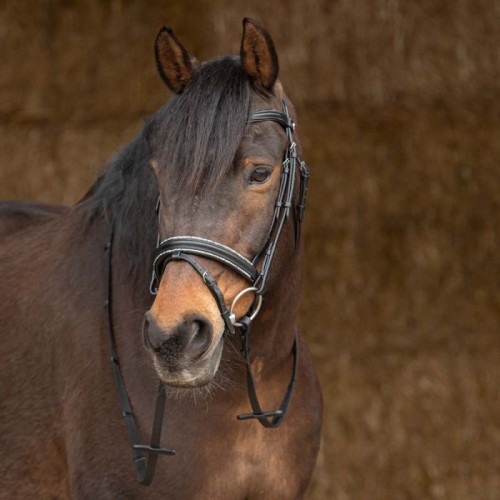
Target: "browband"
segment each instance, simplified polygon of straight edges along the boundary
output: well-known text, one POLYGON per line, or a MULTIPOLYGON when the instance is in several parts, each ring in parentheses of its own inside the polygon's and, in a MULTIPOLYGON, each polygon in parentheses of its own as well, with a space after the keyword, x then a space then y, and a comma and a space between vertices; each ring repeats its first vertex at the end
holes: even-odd
POLYGON ((252 114, 248 122, 249 123, 257 123, 267 121, 273 121, 278 123, 283 126, 285 130, 289 129, 294 130, 295 124, 292 119, 288 117, 285 113, 275 110, 264 110, 262 111, 258 111, 252 114))

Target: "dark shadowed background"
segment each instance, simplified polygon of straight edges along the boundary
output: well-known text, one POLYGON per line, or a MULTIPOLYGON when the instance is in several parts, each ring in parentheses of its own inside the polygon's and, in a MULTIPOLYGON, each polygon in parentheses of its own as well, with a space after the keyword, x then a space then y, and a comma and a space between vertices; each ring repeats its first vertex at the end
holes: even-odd
POLYGON ((500 3, 494 0, 414 1, 395 0, 155 1, 4 0, 0 6, 0 197, 73 203, 79 200, 109 156, 142 126, 143 118, 154 111, 168 95, 156 73, 151 46, 161 24, 171 24, 182 41, 200 60, 239 51, 242 17, 259 18, 270 31, 278 48, 284 87, 297 106, 304 149, 313 174, 305 232, 308 261, 301 318, 320 374, 325 400, 323 443, 308 499, 499 499, 500 495, 500 185, 500 3))

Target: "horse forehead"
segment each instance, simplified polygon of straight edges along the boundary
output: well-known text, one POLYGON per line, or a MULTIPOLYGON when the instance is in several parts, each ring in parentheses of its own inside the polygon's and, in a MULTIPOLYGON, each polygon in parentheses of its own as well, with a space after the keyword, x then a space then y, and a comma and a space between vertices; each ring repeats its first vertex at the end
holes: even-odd
POLYGON ((249 124, 240 144, 237 155, 236 163, 240 157, 255 155, 256 156, 268 156, 277 159, 281 159, 286 143, 286 135, 282 128, 279 124, 272 122, 263 122, 261 123, 249 124))

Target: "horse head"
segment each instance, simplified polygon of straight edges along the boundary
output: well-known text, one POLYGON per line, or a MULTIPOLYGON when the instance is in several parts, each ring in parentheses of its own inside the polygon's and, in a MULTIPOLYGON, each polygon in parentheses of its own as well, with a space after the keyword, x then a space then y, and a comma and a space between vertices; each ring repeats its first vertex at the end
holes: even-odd
POLYGON ((298 204, 295 177, 300 178, 301 169, 291 172, 283 160, 296 147, 292 127, 293 110, 278 79, 278 59, 271 37, 258 22, 245 19, 239 57, 225 57, 199 64, 191 57, 169 27, 165 27, 159 32, 155 44, 156 61, 161 76, 173 95, 148 124, 148 140, 151 150, 151 166, 159 187, 159 204, 158 223, 160 244, 155 261, 155 300, 145 317, 143 333, 144 343, 151 354, 159 377, 169 385, 180 387, 202 386, 213 380, 220 363, 225 336, 241 325, 238 320, 255 316, 263 294, 272 295, 283 276, 288 274, 296 253, 293 224, 287 221, 298 217, 292 209, 298 204), (290 178, 283 181, 285 167, 290 178), (281 217, 281 210, 287 210, 286 216, 281 217), (295 202, 290 208, 290 196, 295 202))

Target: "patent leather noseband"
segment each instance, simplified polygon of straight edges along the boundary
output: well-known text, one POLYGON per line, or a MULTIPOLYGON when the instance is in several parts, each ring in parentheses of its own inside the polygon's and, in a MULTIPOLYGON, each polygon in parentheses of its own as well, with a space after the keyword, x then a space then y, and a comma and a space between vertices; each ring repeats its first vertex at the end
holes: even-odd
POLYGON ((173 259, 176 253, 181 252, 204 257, 214 260, 229 267, 247 280, 254 281, 258 275, 258 271, 252 262, 231 248, 214 241, 199 237, 191 236, 174 236, 162 242, 157 251, 154 258, 154 267, 155 276, 161 276, 162 272, 162 268, 169 260, 173 259))
POLYGON ((190 264, 201 277, 213 296, 218 306, 227 331, 235 333, 235 320, 231 316, 231 312, 227 307, 222 293, 216 281, 212 276, 193 256, 200 256, 214 260, 230 268, 248 281, 253 282, 258 277, 258 272, 253 263, 234 250, 217 242, 194 236, 176 236, 163 241, 158 247, 153 263, 153 278, 150 293, 157 294, 157 285, 165 267, 171 260, 182 260, 190 264))

